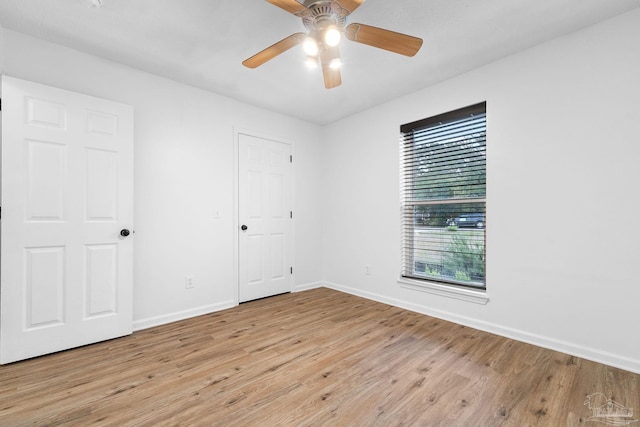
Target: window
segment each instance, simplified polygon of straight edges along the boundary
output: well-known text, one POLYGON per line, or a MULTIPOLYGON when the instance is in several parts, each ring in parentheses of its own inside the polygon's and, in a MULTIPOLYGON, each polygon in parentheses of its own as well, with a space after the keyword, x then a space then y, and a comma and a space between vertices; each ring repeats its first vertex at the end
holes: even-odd
POLYGON ((479 289, 485 289, 486 177, 486 103, 478 104, 401 126, 402 213, 402 250, 401 275, 406 278, 441 282, 479 289))

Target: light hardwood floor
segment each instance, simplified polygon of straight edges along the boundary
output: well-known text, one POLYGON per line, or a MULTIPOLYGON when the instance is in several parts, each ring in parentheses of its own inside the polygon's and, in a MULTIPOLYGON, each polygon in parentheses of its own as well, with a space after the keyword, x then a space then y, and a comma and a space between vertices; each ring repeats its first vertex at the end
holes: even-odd
POLYGON ((236 308, 134 333, 131 336, 0 367, 0 426, 82 426, 93 425, 118 426, 287 426, 292 425, 325 426, 596 426, 604 424, 588 420, 593 411, 583 403, 589 394, 598 393, 632 409, 640 419, 640 375, 526 344, 390 306, 327 289, 319 289, 246 303, 236 308))

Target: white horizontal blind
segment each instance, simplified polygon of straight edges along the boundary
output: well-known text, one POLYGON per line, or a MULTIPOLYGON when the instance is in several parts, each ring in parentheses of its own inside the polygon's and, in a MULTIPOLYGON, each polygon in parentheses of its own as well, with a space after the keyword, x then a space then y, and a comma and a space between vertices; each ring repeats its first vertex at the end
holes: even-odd
POLYGON ((439 281, 478 288, 485 288, 486 178, 486 102, 401 126, 402 214, 402 252, 401 273, 403 277, 439 281))

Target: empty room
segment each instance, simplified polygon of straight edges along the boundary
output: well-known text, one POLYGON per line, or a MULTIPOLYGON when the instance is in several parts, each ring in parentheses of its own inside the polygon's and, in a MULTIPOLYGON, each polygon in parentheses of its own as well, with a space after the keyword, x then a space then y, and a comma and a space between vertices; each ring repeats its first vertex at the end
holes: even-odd
POLYGON ((639 227, 632 218, 640 209, 640 0, 0 0, 1 149, 0 256, 0 426, 561 426, 640 425, 639 227))

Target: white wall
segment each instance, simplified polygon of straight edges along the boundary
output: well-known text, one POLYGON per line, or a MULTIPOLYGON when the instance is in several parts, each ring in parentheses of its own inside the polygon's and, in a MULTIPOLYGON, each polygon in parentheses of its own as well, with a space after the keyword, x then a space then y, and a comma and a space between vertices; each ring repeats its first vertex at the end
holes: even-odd
POLYGON ((640 141, 637 137, 640 112, 640 9, 505 59, 469 73, 330 125, 324 129, 323 169, 332 173, 325 175, 323 252, 325 261, 324 276, 328 286, 636 371, 640 373, 640 335, 636 330, 640 300, 639 225, 634 223, 640 208, 638 186, 640 182, 640 141), (399 287, 397 283, 400 260, 399 179, 399 125, 486 100, 488 117, 487 276, 488 305, 480 305, 399 287), (371 276, 365 275, 365 264, 371 264, 371 276))
POLYGON ((253 130, 295 142, 296 285, 299 289, 317 285, 323 276, 328 286, 640 372, 640 335, 635 332, 639 294, 637 266, 640 227, 624 224, 638 213, 639 149, 636 129, 640 113, 640 11, 635 11, 322 128, 7 30, 0 29, 0 71, 13 76, 130 104, 135 107, 135 203, 136 213, 135 320, 138 328, 231 305, 235 297, 233 262, 233 128, 253 130), (488 104, 488 205, 487 272, 489 303, 484 306, 401 288, 397 285, 400 257, 398 141, 399 125, 485 100, 488 104), (186 273, 194 274, 196 289, 184 290, 183 278, 186 273), (364 275, 364 264, 371 264, 371 276, 364 275), (212 219, 216 210, 223 211, 223 219, 212 219))
POLYGON ((312 286, 322 278, 321 250, 319 246, 321 224, 318 216, 319 170, 319 128, 314 125, 250 106, 204 91, 4 29, 5 48, 4 74, 133 105, 135 117, 135 242, 134 327, 138 328, 234 305, 237 293, 234 271, 234 129, 248 130, 293 142, 295 157, 295 285, 299 287, 312 286), (195 289, 185 290, 184 275, 193 274, 195 289), (214 219, 216 210, 222 211, 222 218, 214 219))

